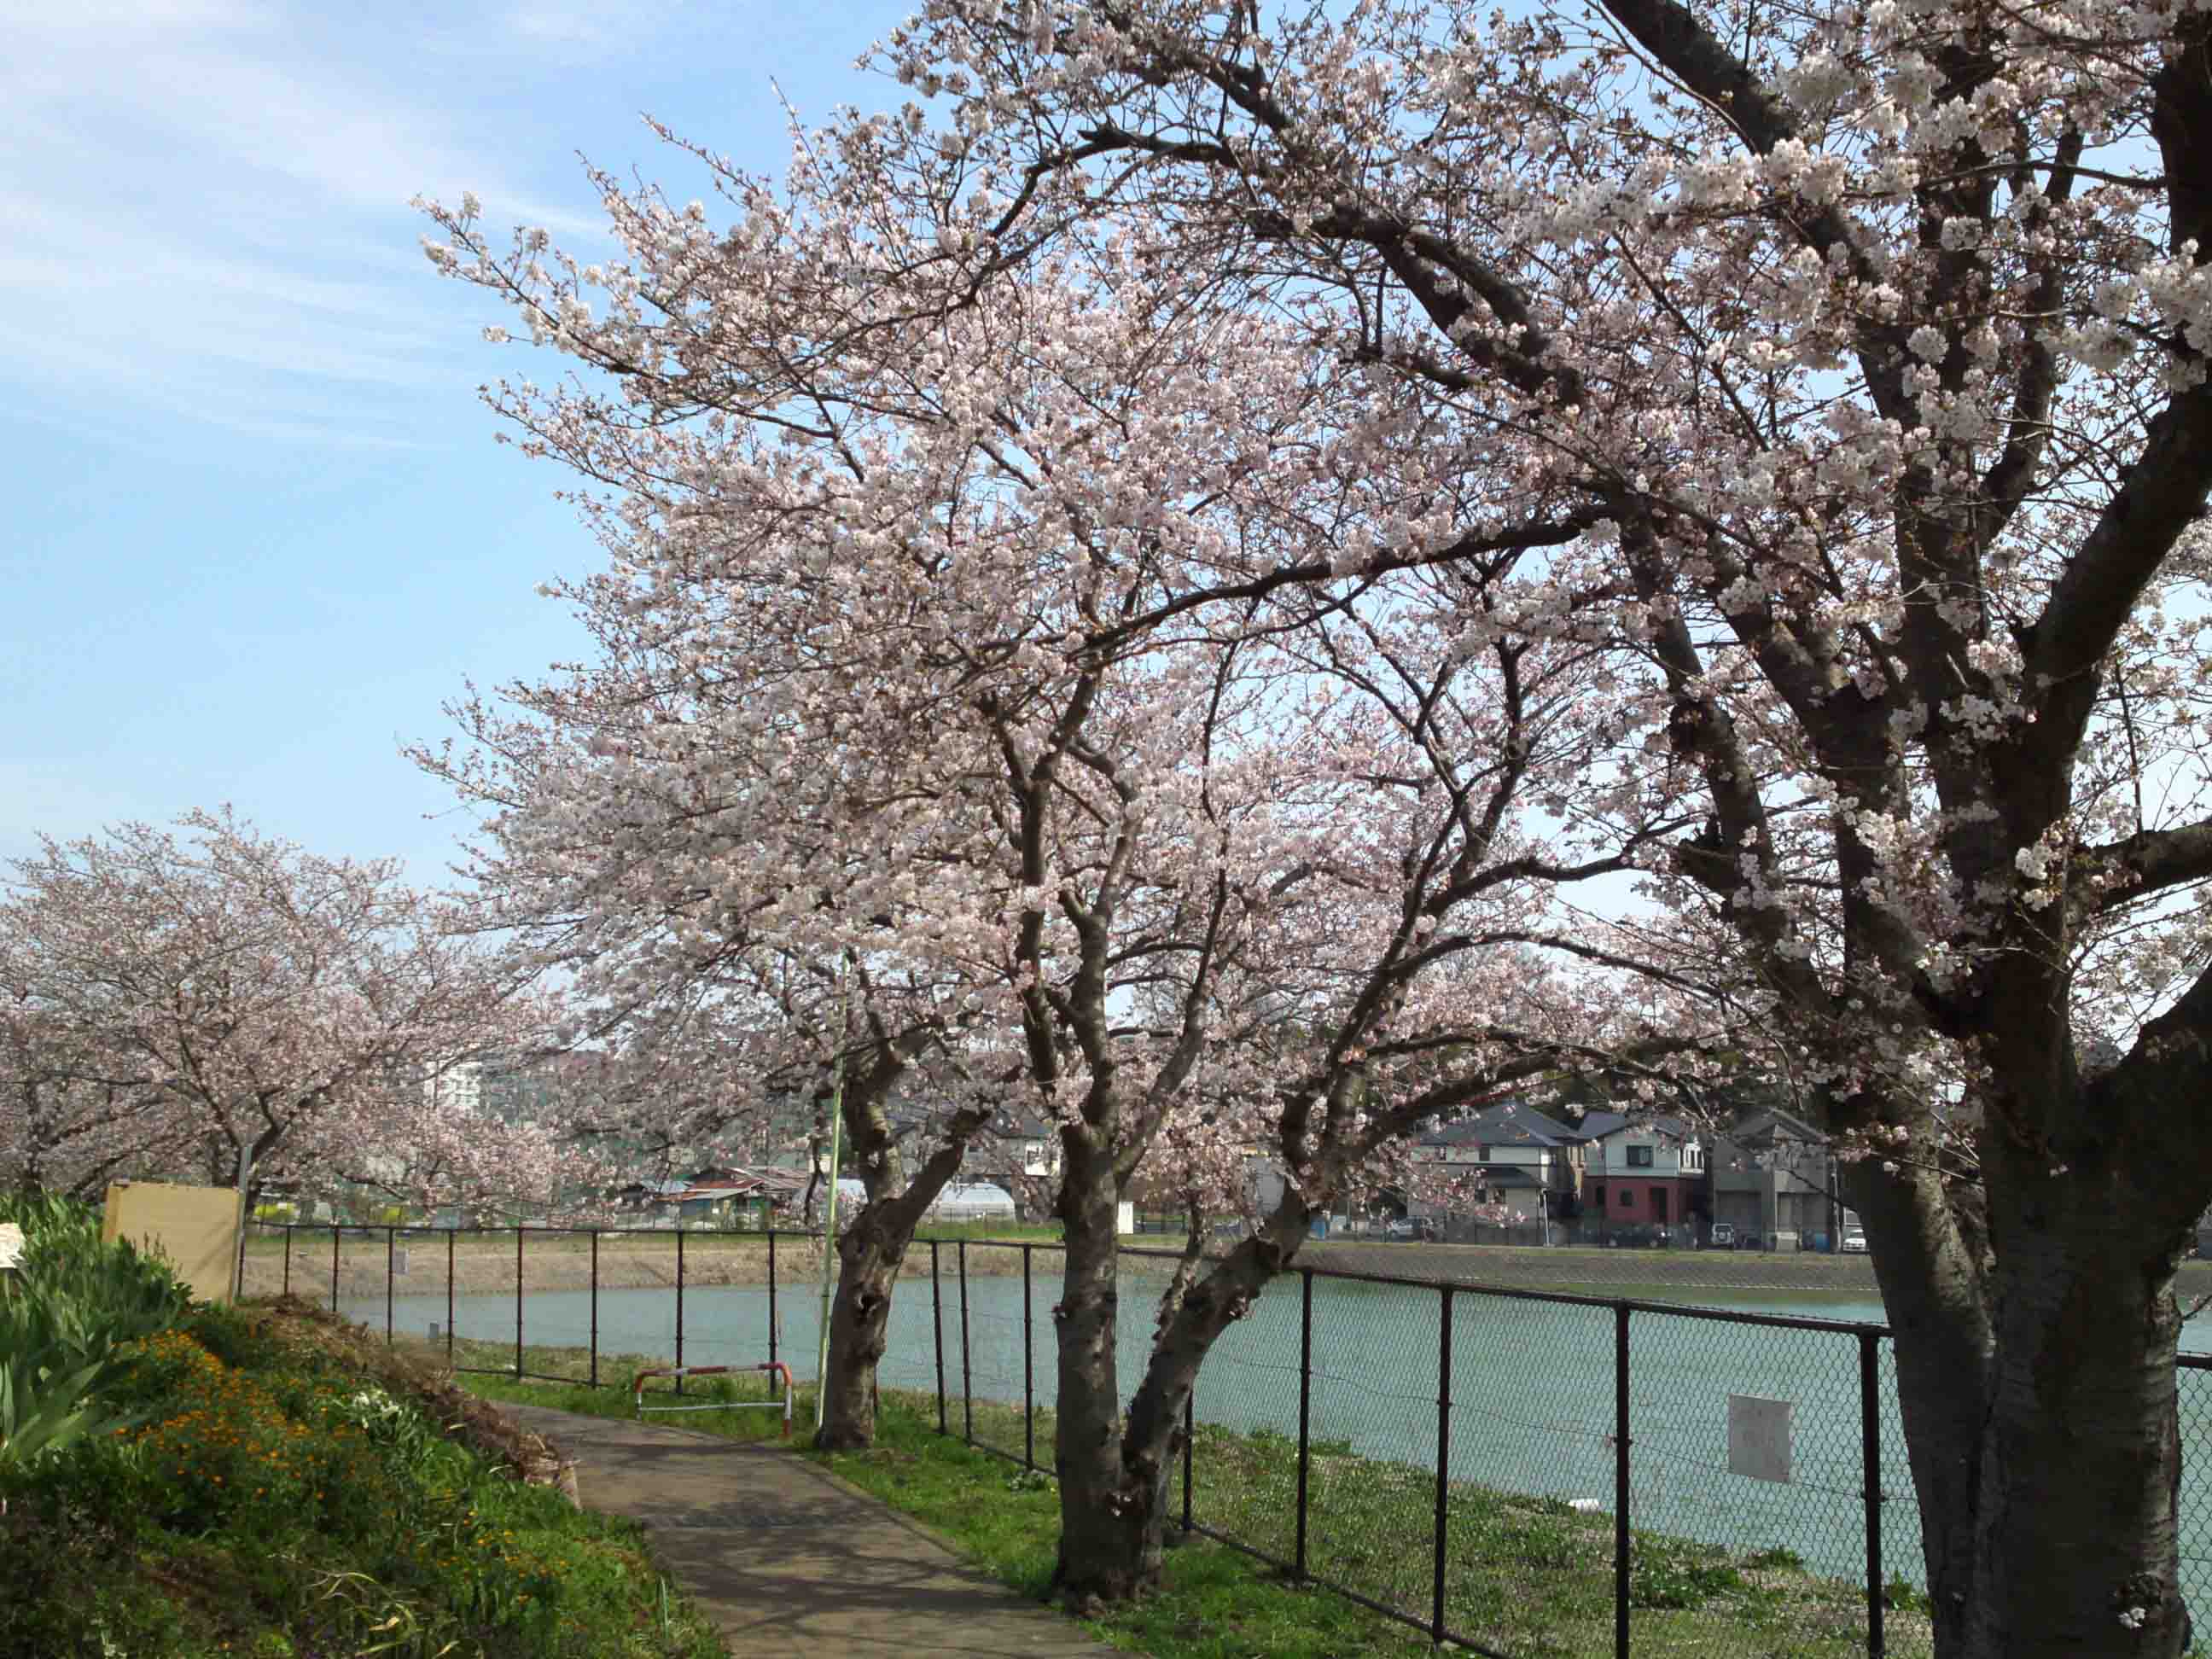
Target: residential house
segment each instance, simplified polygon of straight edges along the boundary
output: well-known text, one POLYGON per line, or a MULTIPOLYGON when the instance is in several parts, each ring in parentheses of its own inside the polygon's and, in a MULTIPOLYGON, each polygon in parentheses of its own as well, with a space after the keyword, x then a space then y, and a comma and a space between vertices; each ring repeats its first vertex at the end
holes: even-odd
POLYGON ((680 1220, 680 1198, 690 1184, 681 1181, 652 1178, 637 1180, 608 1192, 603 1196, 623 1218, 617 1225, 673 1226, 680 1220))
POLYGON ((678 1217, 683 1223, 757 1230, 773 1224, 778 1212, 793 1206, 807 1184, 803 1172, 775 1167, 723 1167, 699 1170, 676 1196, 678 1217))
POLYGON ((1674 1226, 1710 1219, 1705 1141, 1684 1120, 1670 1115, 1628 1116, 1613 1111, 1585 1112, 1578 1127, 1589 1146, 1583 1175, 1588 1195, 1585 1212, 1609 1231, 1631 1226, 1674 1226))
POLYGON ((1794 1236, 1805 1243, 1838 1233, 1839 1209, 1827 1136, 1788 1112, 1770 1109, 1747 1113, 1726 1132, 1715 1136, 1711 1167, 1712 1194, 1711 1220, 1733 1224, 1740 1236, 1755 1235, 1765 1240, 1794 1236))
MULTIPOLYGON (((1580 1206, 1587 1156, 1587 1134, 1530 1108, 1506 1100, 1437 1127, 1418 1139, 1412 1156, 1425 1174, 1441 1177, 1449 1194, 1425 1200, 1417 1195, 1410 1208, 1413 1214, 1443 1213, 1477 1203, 1504 1203, 1523 1222, 1574 1215, 1580 1206)), ((1417 1181, 1416 1187, 1438 1184, 1417 1181)))
POLYGON ((1039 1117, 1023 1115, 994 1122, 976 1137, 963 1163, 963 1175, 980 1182, 994 1185, 1014 1195, 1022 1211, 1031 1215, 1049 1205, 1061 1165, 1062 1146, 1057 1129, 1039 1117))

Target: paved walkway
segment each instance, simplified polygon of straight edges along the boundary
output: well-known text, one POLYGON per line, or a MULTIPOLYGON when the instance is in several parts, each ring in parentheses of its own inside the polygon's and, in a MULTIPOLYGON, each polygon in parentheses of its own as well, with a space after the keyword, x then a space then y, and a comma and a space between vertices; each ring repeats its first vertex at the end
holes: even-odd
POLYGON ((504 1402, 499 1409, 577 1460, 580 1495, 586 1506, 646 1523, 668 1569, 722 1632, 738 1659, 769 1655, 1037 1656, 1053 1659, 1099 1659, 1112 1653, 1068 1620, 984 1577, 884 1504, 781 1447, 741 1444, 669 1425, 592 1417, 504 1402))

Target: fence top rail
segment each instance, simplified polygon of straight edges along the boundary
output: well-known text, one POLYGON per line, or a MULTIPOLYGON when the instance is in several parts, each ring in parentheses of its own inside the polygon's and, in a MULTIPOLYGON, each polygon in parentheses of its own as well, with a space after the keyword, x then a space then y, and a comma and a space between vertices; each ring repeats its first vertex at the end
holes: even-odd
POLYGON ((394 1233, 428 1237, 477 1237, 512 1238, 517 1232, 669 1238, 679 1233, 693 1237, 761 1239, 774 1236, 784 1238, 823 1239, 823 1231, 793 1229, 736 1230, 718 1226, 647 1226, 619 1227, 577 1224, 563 1225, 536 1224, 465 1226, 436 1226, 421 1224, 342 1222, 274 1222, 254 1218, 247 1225, 269 1233, 394 1233))
MULTIPOLYGON (((1888 1336, 1891 1329, 1886 1323, 1700 1307, 1643 1298, 1613 1297, 1500 1285, 1464 1279, 1414 1278, 1323 1266, 1294 1263, 1282 1270, 1281 1278, 1301 1274, 1320 1279, 1555 1304, 1564 1304, 1775 1328, 1888 1336)), ((1182 1252, 1124 1245, 1118 1251, 1121 1255, 1180 1261, 1182 1252)), ((1028 1241, 1037 1250, 1065 1249, 1065 1245, 1056 1242, 1028 1241)))
MULTIPOLYGON (((1888 1336, 1890 1328, 1884 1323, 1697 1307, 1661 1301, 1490 1284, 1474 1280, 1419 1278, 1293 1263, 1279 1276, 1298 1274, 1343 1281, 1543 1303, 1576 1305, 1771 1328, 1888 1336)), ((284 1231, 392 1233, 401 1231, 434 1236, 520 1237, 526 1233, 660 1237, 690 1234, 739 1239, 781 1237, 819 1241, 825 1236, 819 1231, 768 1229, 755 1232, 720 1229, 564 1227, 522 1225, 464 1228, 406 1228, 387 1224, 286 1224, 284 1231)), ((978 1248, 1065 1252, 1061 1241, 943 1239, 916 1234, 914 1243, 975 1244, 978 1248)), ((1125 1245, 1117 1250, 1120 1255, 1180 1261, 1182 1252, 1125 1245)))
MULTIPOLYGON (((1701 1307, 1643 1298, 1612 1297, 1492 1284, 1476 1280, 1413 1278, 1293 1262, 1280 1273, 1392 1286, 1638 1312, 1711 1322, 1889 1338, 1893 1333, 1887 1323, 1701 1307)), ((248 1224, 264 1232, 332 1234, 514 1237, 526 1232, 659 1237, 684 1233, 734 1238, 823 1240, 820 1230, 770 1228, 755 1231, 720 1228, 514 1225, 488 1227, 436 1227, 377 1223, 273 1222, 254 1219, 248 1224)), ((917 1233, 916 1244, 973 1243, 986 1248, 1065 1250, 1060 1241, 945 1238, 917 1233)), ((2180 1352, 2175 1358, 2179 1369, 2212 1372, 2212 1353, 2180 1352)), ((1180 1261, 1181 1251, 1121 1245, 1119 1255, 1180 1261)))
POLYGON ((1887 1323, 1701 1307, 1663 1301, 1507 1285, 1467 1279, 1420 1279, 1316 1266, 1294 1266, 1285 1270, 1284 1277, 1300 1273, 1316 1278, 1510 1299, 1634 1311, 1723 1322, 1831 1332, 1890 1335, 1887 1323))

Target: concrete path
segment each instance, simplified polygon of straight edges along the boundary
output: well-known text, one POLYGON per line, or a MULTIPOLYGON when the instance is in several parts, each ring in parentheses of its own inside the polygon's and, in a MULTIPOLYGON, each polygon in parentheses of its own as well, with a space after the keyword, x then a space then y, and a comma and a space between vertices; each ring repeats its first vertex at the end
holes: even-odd
POLYGON ((1097 1659, 1112 1653, 1062 1616, 1025 1600, 976 1571, 894 1511, 806 1460, 775 1446, 744 1445, 665 1424, 597 1418, 504 1402, 499 1409, 577 1460, 580 1495, 586 1506, 643 1522, 672 1575, 722 1632, 738 1659, 764 1656, 1044 1656, 1050 1659, 1097 1659))

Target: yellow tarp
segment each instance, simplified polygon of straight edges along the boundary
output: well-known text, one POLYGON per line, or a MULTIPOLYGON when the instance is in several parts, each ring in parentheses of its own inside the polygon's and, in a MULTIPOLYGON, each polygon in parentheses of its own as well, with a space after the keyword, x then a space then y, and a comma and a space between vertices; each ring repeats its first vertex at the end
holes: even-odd
POLYGON ((168 1260, 198 1298, 226 1303, 231 1299, 239 1243, 240 1206, 236 1189, 132 1181, 107 1188, 102 1231, 103 1241, 124 1237, 143 1249, 159 1252, 168 1260))

